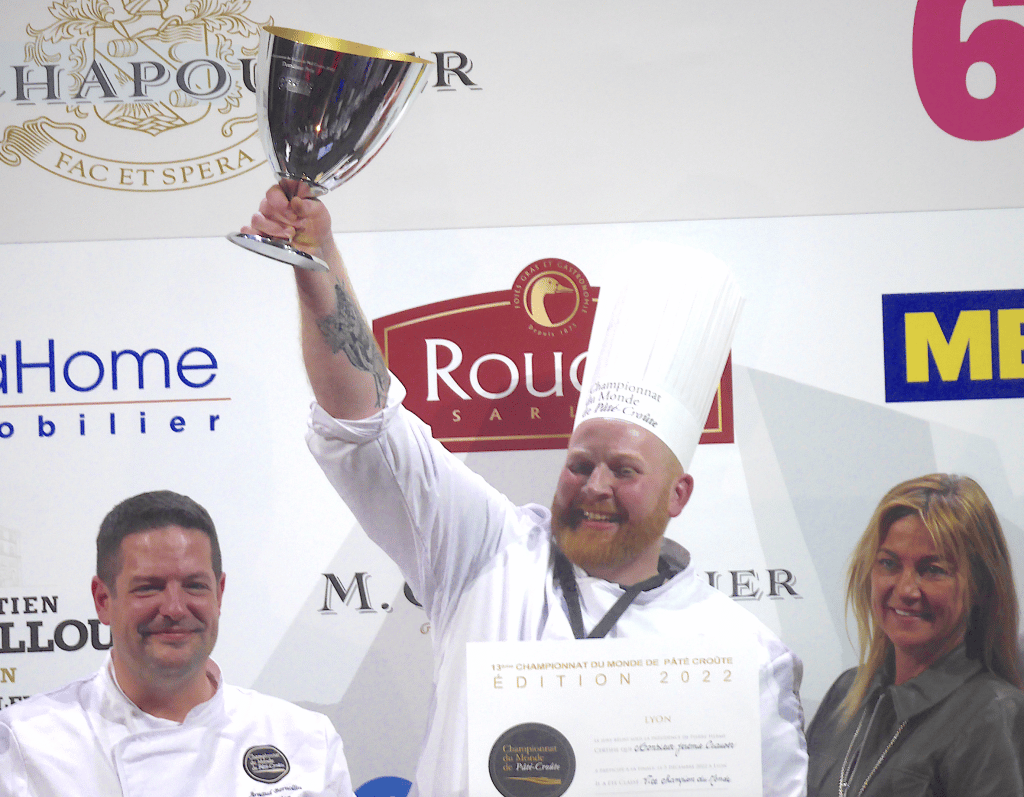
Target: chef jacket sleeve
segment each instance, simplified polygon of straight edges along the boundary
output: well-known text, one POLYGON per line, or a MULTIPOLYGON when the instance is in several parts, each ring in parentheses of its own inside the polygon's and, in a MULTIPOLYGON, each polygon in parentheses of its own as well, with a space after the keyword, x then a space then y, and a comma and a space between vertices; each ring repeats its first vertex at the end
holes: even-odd
POLYGON ((20 748, 12 730, 3 720, 0 715, 0 794, 4 797, 29 797, 27 777, 24 760, 20 748))
POLYGON ((369 537, 393 559, 432 620, 445 615, 468 584, 508 541, 509 519, 516 509, 508 499, 432 438, 430 428, 400 405, 405 390, 394 377, 386 408, 370 418, 351 422, 335 419, 314 403, 306 442, 328 478, 369 537))

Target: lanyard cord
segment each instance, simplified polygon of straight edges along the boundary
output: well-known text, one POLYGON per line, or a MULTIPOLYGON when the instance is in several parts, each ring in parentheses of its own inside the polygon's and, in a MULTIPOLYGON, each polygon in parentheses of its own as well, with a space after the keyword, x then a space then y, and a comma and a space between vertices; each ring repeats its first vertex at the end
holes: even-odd
POLYGON ((603 638, 611 629, 629 606, 641 592, 662 585, 669 577, 668 568, 662 566, 662 561, 659 557, 659 573, 650 578, 626 588, 624 592, 588 635, 586 632, 583 623, 578 587, 572 565, 564 554, 556 547, 555 552, 555 574, 562 588, 566 601, 570 625, 576 639, 603 638))

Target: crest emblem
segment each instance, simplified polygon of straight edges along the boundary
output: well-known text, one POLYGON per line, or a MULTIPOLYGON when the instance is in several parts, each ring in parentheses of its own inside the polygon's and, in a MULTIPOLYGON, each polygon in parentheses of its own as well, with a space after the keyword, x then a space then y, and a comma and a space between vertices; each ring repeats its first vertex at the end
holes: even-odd
POLYGON ((591 320, 593 297, 591 287, 582 272, 573 264, 558 258, 544 258, 528 265, 516 278, 512 291, 512 305, 518 313, 522 314, 529 330, 537 335, 549 337, 555 334, 563 335, 571 333, 578 328, 579 322, 585 319, 588 327, 591 320))
POLYGON ((257 22, 247 17, 248 0, 90 0, 67 0, 49 5, 50 23, 27 26, 23 64, 13 66, 13 85, 4 85, 1 98, 42 115, 5 128, 0 145, 0 161, 13 168, 29 161, 55 175, 94 187, 141 192, 189 189, 235 177, 265 162, 256 134, 251 71, 258 45, 260 27, 272 20, 257 22))

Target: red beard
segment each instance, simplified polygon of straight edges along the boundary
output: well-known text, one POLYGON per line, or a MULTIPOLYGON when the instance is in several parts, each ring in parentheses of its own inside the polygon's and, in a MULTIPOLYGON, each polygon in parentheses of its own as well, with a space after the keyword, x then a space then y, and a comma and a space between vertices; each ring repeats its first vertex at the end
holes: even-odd
MULTIPOLYGON (((663 536, 670 517, 668 510, 669 487, 666 487, 656 512, 641 518, 626 517, 619 524, 619 528, 611 535, 594 530, 579 528, 583 512, 582 508, 575 506, 565 507, 553 503, 551 524, 555 542, 569 560, 589 573, 594 570, 617 568, 632 563, 646 550, 663 536)), ((601 507, 594 506, 587 509, 616 514, 601 507)))

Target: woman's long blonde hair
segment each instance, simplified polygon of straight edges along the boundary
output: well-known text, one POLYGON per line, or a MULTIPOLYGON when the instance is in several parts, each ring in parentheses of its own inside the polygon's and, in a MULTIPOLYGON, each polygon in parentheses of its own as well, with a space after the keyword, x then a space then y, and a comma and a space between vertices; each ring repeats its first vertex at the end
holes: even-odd
POLYGON ((917 514, 927 529, 938 552, 956 568, 956 578, 965 579, 968 612, 965 639, 968 655, 981 661, 987 669, 1016 686, 1022 686, 1018 666, 1018 606, 1007 545, 996 513, 983 489, 970 477, 947 474, 931 474, 904 482, 892 488, 881 500, 851 557, 846 602, 857 621, 860 652, 860 666, 850 690, 842 704, 845 720, 854 716, 864 700, 871 681, 894 647, 884 634, 871 610, 871 574, 877 554, 892 524, 903 517, 917 514))

